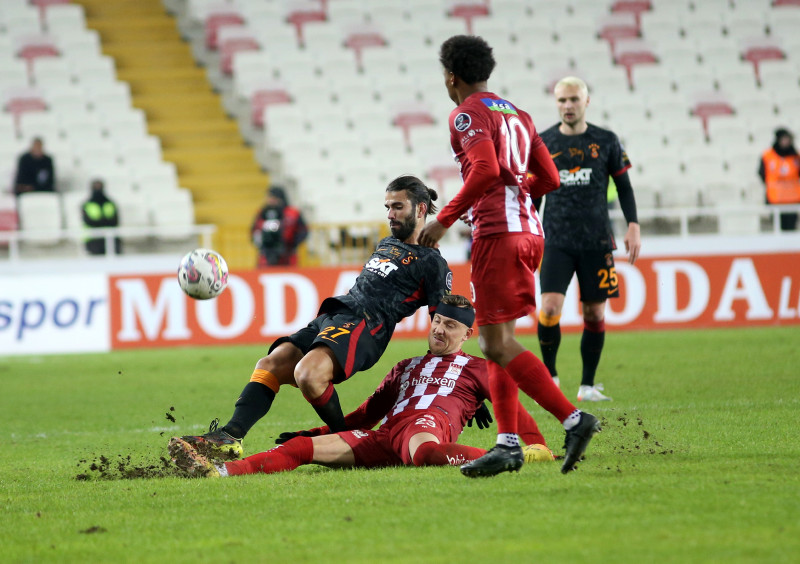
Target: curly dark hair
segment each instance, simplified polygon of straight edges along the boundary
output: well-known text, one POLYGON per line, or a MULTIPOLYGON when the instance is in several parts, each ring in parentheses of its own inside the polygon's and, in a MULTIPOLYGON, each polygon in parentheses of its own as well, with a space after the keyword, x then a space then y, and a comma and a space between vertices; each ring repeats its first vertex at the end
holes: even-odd
POLYGON ((484 39, 478 36, 457 35, 449 38, 441 45, 439 59, 444 68, 458 77, 468 84, 472 84, 487 81, 496 64, 492 53, 492 49, 484 39))
POLYGON ((427 215, 432 215, 438 211, 433 202, 438 199, 438 195, 436 191, 428 187, 417 177, 410 175, 404 175, 396 178, 390 182, 386 189, 386 192, 395 191, 406 191, 409 198, 414 206, 424 203, 427 205, 427 215))

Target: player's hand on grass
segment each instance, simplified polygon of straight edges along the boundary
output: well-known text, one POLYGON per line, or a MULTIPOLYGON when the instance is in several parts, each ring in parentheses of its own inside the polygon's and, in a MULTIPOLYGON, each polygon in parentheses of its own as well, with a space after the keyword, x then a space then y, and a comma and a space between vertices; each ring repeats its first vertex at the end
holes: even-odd
POLYGON ((275 444, 282 444, 294 438, 299 437, 311 437, 318 436, 322 433, 318 427, 317 429, 296 431, 294 432, 284 432, 279 435, 275 440, 275 444))
POLYGON ((624 238, 624 242, 625 248, 629 255, 628 261, 631 265, 638 259, 641 247, 640 227, 638 223, 632 223, 634 222, 628 224, 628 229, 624 238))
POLYGON ((438 247, 438 241, 443 237, 447 230, 448 229, 435 219, 424 226, 418 237, 418 244, 422 246, 433 247, 438 247))
POLYGON ((494 421, 488 408, 483 401, 479 407, 468 421, 468 426, 471 427, 474 421, 479 429, 489 428, 487 427, 494 421))

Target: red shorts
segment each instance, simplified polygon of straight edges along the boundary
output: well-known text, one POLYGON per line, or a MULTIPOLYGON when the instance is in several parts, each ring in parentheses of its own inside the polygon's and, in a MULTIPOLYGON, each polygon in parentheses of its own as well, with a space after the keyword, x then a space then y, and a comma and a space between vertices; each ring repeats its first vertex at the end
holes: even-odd
POLYGON ((541 261, 544 248, 544 238, 528 233, 512 233, 477 239, 473 242, 471 260, 471 278, 472 299, 476 312, 476 319, 479 326, 505 323, 526 316, 535 310, 535 283, 534 274, 541 261))
POLYGON ((356 430, 337 433, 353 450, 356 467, 369 468, 408 465, 413 464, 409 451, 408 444, 412 436, 421 433, 429 433, 437 437, 440 443, 452 442, 450 421, 445 414, 437 410, 413 410, 396 421, 382 426, 377 430, 356 430))

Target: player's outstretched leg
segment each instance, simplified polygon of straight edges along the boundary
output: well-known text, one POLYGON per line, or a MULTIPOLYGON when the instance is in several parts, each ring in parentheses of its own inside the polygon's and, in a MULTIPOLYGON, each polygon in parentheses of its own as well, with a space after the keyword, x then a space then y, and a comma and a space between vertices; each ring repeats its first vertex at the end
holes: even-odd
POLYGON ((486 453, 487 454, 460 467, 462 474, 468 477, 491 477, 503 472, 512 471, 518 472, 523 465, 525 460, 521 446, 510 447, 503 445, 496 445, 486 453))
POLYGON ((212 421, 208 433, 196 436, 185 436, 181 438, 192 445, 201 454, 212 459, 233 460, 241 458, 243 454, 242 441, 251 428, 268 413, 281 385, 281 381, 275 374, 276 369, 282 368, 284 384, 301 355, 300 351, 290 343, 282 343, 268 357, 260 359, 250 378, 236 401, 233 414, 227 424, 219 429, 219 419, 212 421))
POLYGON ((580 419, 566 431, 565 444, 564 443, 565 452, 564 461, 561 468, 561 472, 565 474, 575 469, 577 464, 581 459, 593 435, 601 431, 600 421, 591 414, 584 412, 576 411, 580 419))
POLYGON ((229 460, 235 460, 240 458, 243 454, 242 439, 234 437, 229 433, 223 429, 218 429, 219 419, 214 419, 209 426, 209 432, 205 434, 196 436, 184 436, 179 439, 192 446, 200 455, 214 459, 229 460))
POLYGON ((170 455, 177 467, 181 470, 189 477, 220 477, 220 473, 216 465, 207 458, 201 454, 189 443, 181 438, 174 437, 170 440, 168 448, 170 455))
POLYGON ((520 446, 517 431, 517 422, 519 403, 517 385, 508 373, 499 365, 492 361, 487 361, 487 368, 489 375, 489 385, 497 421, 498 433, 496 446, 479 458, 461 466, 461 473, 468 477, 486 477, 509 471, 519 471, 524 462, 524 455, 520 446))

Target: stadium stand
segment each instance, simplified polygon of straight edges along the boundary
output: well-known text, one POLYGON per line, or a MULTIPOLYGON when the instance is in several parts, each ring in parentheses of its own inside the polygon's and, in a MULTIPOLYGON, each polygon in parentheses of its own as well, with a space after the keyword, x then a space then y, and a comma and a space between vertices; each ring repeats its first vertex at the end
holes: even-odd
MULTIPOLYGON (((329 132, 340 126, 335 138, 346 141, 354 130, 393 149, 373 149, 380 157, 360 167, 410 165, 409 155, 430 172, 432 181, 442 186, 454 176, 440 171, 441 159, 421 158, 433 151, 447 151, 435 140, 451 107, 443 95, 435 63, 437 45, 446 35, 471 30, 486 36, 495 47, 499 63, 494 76, 495 89, 529 107, 542 128, 557 120, 548 91, 564 73, 582 74, 592 89, 593 121, 614 126, 624 137, 642 178, 633 177, 638 192, 657 207, 710 205, 715 202, 753 204, 747 195, 761 192, 755 172, 761 142, 778 122, 796 120, 793 99, 776 100, 777 93, 798 91, 798 63, 784 43, 794 37, 792 22, 800 10, 762 2, 573 1, 562 3, 532 1, 440 2, 441 9, 421 10, 415 1, 389 7, 339 0, 296 3, 265 2, 273 7, 256 13, 253 2, 239 2, 243 13, 255 15, 253 21, 266 22, 260 50, 233 54, 231 79, 217 85, 240 120, 242 132, 257 147, 260 160, 277 176, 293 180, 302 202, 311 202, 320 182, 304 180, 303 168, 320 148, 316 115, 328 115, 329 132), (341 52, 348 44, 348 31, 359 25, 374 32, 355 67, 341 52), (282 78, 280 105, 263 105, 253 93, 264 86, 264 79, 282 78), (709 167, 698 167, 706 147, 723 156, 729 150, 740 158, 714 161, 709 167), (330 99, 309 97, 304 93, 319 87, 334 92, 330 99), (406 148, 399 147, 391 128, 399 128, 406 148), (285 40, 293 31, 304 39, 292 44, 285 40), (752 170, 744 175, 747 150, 752 170), (343 108, 348 121, 340 122, 343 108)), ((173 0, 182 29, 186 29, 185 2, 173 0)), ((328 152, 344 165, 347 148, 328 152)), ((339 168, 334 175, 340 179, 348 173, 339 168)), ((367 210, 364 219, 378 219, 367 210)))

